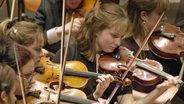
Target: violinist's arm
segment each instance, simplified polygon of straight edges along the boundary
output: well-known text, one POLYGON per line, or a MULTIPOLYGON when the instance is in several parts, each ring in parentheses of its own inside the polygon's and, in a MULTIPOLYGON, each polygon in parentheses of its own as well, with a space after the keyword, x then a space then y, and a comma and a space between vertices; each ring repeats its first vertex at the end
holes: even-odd
POLYGON ((110 84, 113 80, 114 82, 114 77, 112 75, 108 74, 106 75, 102 75, 97 77, 99 78, 96 80, 98 83, 96 87, 96 89, 93 94, 94 99, 96 100, 102 96, 104 92, 110 84))
POLYGON ((130 100, 130 98, 133 99, 131 103, 130 101, 130 104, 147 104, 154 103, 151 101, 154 101, 161 95, 170 87, 176 84, 177 84, 178 80, 178 77, 176 77, 168 76, 168 80, 166 80, 162 83, 158 85, 157 86, 155 89, 144 97, 140 99, 136 100, 133 98, 133 94, 131 97, 131 95, 127 96, 129 95, 123 95, 120 101, 120 104, 122 104, 126 101, 125 100, 129 99, 127 98, 128 96, 130 100))
MULTIPOLYGON (((48 43, 51 44, 58 42, 60 39, 63 27, 64 26, 58 26, 60 27, 56 27, 49 30, 47 32, 48 43)), ((74 19, 72 27, 72 34, 74 35, 78 32, 82 22, 83 22, 84 19, 82 18, 78 18, 74 19)), ((65 27, 65 34, 69 34, 70 28, 72 23, 70 22, 66 24, 65 27)))
MULTIPOLYGON (((175 86, 171 86, 171 87, 167 89, 164 93, 155 100, 153 104, 160 104, 165 103, 168 99, 172 99, 177 92, 178 90, 179 89, 175 86)), ((140 92, 135 90, 133 90, 133 96, 135 100, 137 100, 142 98, 148 95, 147 94, 147 93, 140 92)))

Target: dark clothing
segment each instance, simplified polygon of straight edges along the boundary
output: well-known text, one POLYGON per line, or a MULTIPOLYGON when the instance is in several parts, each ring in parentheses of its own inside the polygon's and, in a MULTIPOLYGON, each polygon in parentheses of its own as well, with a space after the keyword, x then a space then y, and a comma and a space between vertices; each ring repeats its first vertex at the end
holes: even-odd
MULTIPOLYGON (((80 50, 78 49, 76 45, 72 45, 69 47, 68 54, 68 59, 66 60, 76 60, 80 61, 86 65, 88 69, 89 72, 96 72, 96 64, 95 62, 91 62, 87 60, 84 56, 80 54, 80 50)), ((97 84, 95 79, 90 79, 86 85, 83 91, 85 92, 89 99, 93 99, 93 97, 92 93, 95 91, 97 84)), ((114 96, 111 101, 111 104, 115 104, 113 102, 117 101, 117 96, 121 95, 125 93, 130 93, 132 92, 132 88, 131 86, 129 87, 124 87, 126 88, 120 87, 114 96)), ((111 83, 109 87, 106 90, 102 97, 102 98, 107 99, 116 85, 115 83, 111 83)), ((59 60, 60 52, 61 51, 58 51, 53 59, 53 63, 54 62, 58 63, 60 59, 59 60)), ((100 70, 99 73, 102 73, 100 70)))
MULTIPOLYGON (((167 72, 168 73, 173 75, 174 76, 179 75, 179 73, 181 66, 181 62, 179 58, 176 62, 176 60, 170 60, 161 58, 157 56, 150 51, 142 51, 138 58, 143 59, 147 58, 153 60, 155 60, 161 63, 163 67, 163 71, 167 72)), ((133 38, 129 38, 124 40, 123 40, 121 44, 121 46, 123 46, 134 52, 134 56, 135 55, 139 48, 139 47, 133 38)), ((155 88, 155 86, 145 87, 138 85, 140 84, 134 83, 133 88, 139 91, 144 92, 149 92, 155 88)))
POLYGON ((37 11, 34 16, 34 22, 41 26, 43 30, 47 30, 52 28, 56 26, 60 26, 61 24, 61 20, 62 6, 61 2, 62 4, 61 0, 42 0, 40 5, 37 11))
POLYGON ((180 0, 179 7, 177 12, 175 21, 175 25, 181 28, 182 29, 180 30, 184 32, 184 12, 183 8, 184 4, 184 0, 180 0))
MULTIPOLYGON (((46 31, 57 26, 61 26, 62 22, 62 16, 61 18, 62 14, 62 1, 60 0, 41 0, 41 3, 37 11, 34 15, 33 21, 39 25, 40 25, 43 30, 46 31)), ((49 51, 55 53, 60 49, 60 42, 58 42, 50 45, 47 43, 44 48, 49 51)), ((119 3, 119 0, 112 0, 111 2, 119 3)), ((105 0, 103 0, 102 3, 108 2, 105 0)), ((109 3, 111 1, 109 0, 108 0, 109 3)))
MULTIPOLYGON (((62 12, 61 11, 62 7, 61 0, 42 0, 40 5, 37 11, 34 16, 34 22, 41 26, 42 29, 46 31, 57 26, 60 26, 61 24, 61 16, 62 12)), ((56 51, 60 49, 60 42, 58 42, 51 45, 47 44, 46 44, 44 48, 49 51, 54 53, 56 52, 58 52, 56 51)))

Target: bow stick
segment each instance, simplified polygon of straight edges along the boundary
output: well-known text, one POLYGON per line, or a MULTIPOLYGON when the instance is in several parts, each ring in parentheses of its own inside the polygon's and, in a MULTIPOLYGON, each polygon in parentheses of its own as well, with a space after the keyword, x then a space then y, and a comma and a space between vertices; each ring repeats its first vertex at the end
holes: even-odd
MULTIPOLYGON (((132 66, 134 61, 135 61, 142 50, 143 48, 146 44, 151 35, 161 20, 165 13, 164 11, 159 18, 154 26, 147 36, 145 38, 142 44, 137 52, 128 66, 127 70, 125 71, 121 78, 123 80, 131 69, 131 65, 132 66)), ((118 83, 110 95, 107 100, 107 104, 109 104, 112 98, 120 86, 118 83)))

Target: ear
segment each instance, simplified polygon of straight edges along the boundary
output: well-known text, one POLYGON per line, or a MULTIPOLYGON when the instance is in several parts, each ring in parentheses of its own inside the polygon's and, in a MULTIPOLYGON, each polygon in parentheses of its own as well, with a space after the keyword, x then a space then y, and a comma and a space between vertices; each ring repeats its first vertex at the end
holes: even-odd
POLYGON ((143 21, 147 21, 148 16, 146 11, 141 11, 140 16, 141 20, 143 21))
POLYGON ((4 91, 2 91, 1 94, 1 99, 3 102, 7 102, 8 101, 8 97, 6 92, 4 91))

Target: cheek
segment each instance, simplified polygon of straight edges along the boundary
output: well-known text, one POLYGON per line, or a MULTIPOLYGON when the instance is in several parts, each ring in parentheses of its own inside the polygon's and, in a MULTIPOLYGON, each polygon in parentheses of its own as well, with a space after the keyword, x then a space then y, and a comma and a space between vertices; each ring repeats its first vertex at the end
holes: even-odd
POLYGON ((16 89, 15 94, 18 95, 22 95, 21 92, 20 84, 19 80, 16 80, 15 87, 16 85, 16 89))
POLYGON ((112 39, 108 38, 104 38, 103 42, 102 40, 101 42, 100 49, 101 47, 102 51, 107 52, 111 52, 110 46, 114 45, 113 44, 113 43, 112 39))
MULTIPOLYGON (((16 88, 15 94, 18 95, 22 95, 20 81, 18 80, 17 79, 15 84, 16 88)), ((27 94, 27 89, 25 88, 27 88, 29 84, 28 85, 28 81, 26 81, 23 77, 24 88, 26 91, 27 94)))

